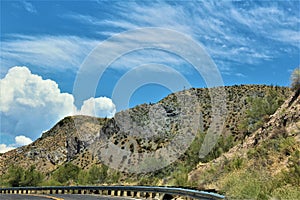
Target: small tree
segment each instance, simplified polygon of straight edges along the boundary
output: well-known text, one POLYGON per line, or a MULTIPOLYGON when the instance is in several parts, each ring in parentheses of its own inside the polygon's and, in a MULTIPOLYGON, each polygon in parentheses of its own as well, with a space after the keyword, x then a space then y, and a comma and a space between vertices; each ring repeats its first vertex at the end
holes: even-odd
POLYGON ((34 168, 36 167, 32 165, 29 169, 24 172, 23 178, 20 184, 22 186, 38 186, 43 180, 43 175, 34 168))
POLYGON ((78 179, 78 175, 80 171, 80 168, 77 166, 71 163, 66 163, 65 165, 61 166, 55 171, 53 175, 55 180, 59 182, 64 184, 68 182, 68 181, 72 181, 76 182, 78 179))
POLYGON ((93 165, 90 169, 88 173, 88 182, 92 184, 103 183, 104 183, 107 177, 107 175, 108 167, 104 165, 98 166, 97 165, 93 165))
POLYGON ((281 106, 284 101, 284 99, 280 96, 273 90, 269 90, 265 96, 263 97, 250 97, 246 100, 250 105, 249 109, 247 111, 246 109, 245 117, 239 125, 239 130, 245 134, 249 134, 261 127, 269 118, 270 115, 274 114, 277 109, 281 106))
POLYGON ((291 86, 292 90, 296 91, 296 90, 300 89, 300 66, 294 70, 291 75, 291 86))
POLYGON ((13 187, 19 187, 22 180, 23 179, 24 169, 18 166, 10 166, 8 170, 7 179, 8 177, 8 184, 13 187))

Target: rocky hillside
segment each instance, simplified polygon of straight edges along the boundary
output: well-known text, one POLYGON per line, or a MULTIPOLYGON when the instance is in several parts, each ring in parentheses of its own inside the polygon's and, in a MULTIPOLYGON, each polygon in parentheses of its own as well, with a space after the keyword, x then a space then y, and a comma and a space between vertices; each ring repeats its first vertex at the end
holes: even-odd
MULTIPOLYGON (((1 155, 0 160, 0 175, 5 174, 11 164, 28 168, 33 164, 39 172, 50 174, 65 163, 72 163, 84 171, 94 165, 100 165, 104 162, 108 166, 128 172, 130 167, 135 165, 141 158, 137 156, 143 154, 157 156, 151 152, 163 152, 176 141, 181 141, 189 137, 193 138, 198 132, 207 133, 213 119, 212 113, 219 109, 218 105, 213 106, 210 96, 217 88, 210 90, 206 88, 191 89, 172 94, 155 104, 144 104, 116 114, 113 119, 103 119, 84 116, 77 116, 67 117, 59 122, 50 130, 44 133, 41 138, 29 145, 21 147, 1 155), (183 135, 191 132, 195 135, 183 135)), ((258 98, 271 97, 272 102, 269 106, 282 104, 291 94, 289 88, 283 87, 258 85, 224 86, 224 94, 219 102, 224 102, 225 108, 222 112, 227 114, 224 123, 218 128, 222 130, 222 138, 230 137, 232 141, 227 149, 236 144, 243 145, 238 148, 256 145, 275 134, 270 129, 277 123, 273 115, 270 122, 264 126, 260 134, 250 135, 249 130, 240 126, 248 115, 247 111, 251 108, 251 98, 258 98)), ((141 172, 152 169, 147 167, 147 162, 151 162, 151 166, 155 168, 162 165, 166 161, 156 157, 158 164, 153 164, 153 160, 145 160, 146 168, 140 167, 134 170, 141 172)), ((201 170, 206 168, 208 164, 203 165, 200 163, 198 167, 190 173, 190 180, 196 180, 201 170)), ((289 126, 294 119, 287 115, 283 120, 285 127, 289 126)), ((123 177, 117 181, 135 182, 139 179, 129 180, 126 172, 123 177)), ((188 147, 183 146, 173 149, 175 153, 181 149, 185 151, 188 147)), ((208 187, 209 183, 194 183, 200 187, 208 187)), ((174 167, 169 167, 167 171, 172 172, 176 166, 176 161, 174 167)), ((274 115, 278 117, 278 112, 287 113, 283 108, 274 115)), ((171 175, 161 170, 162 176, 169 176, 171 175)), ((190 156, 186 155, 179 158, 183 161, 190 156)), ((230 155, 231 150, 228 154, 224 154, 224 156, 230 155)), ((293 127, 285 129, 290 131, 293 127)), ((292 102, 290 106, 296 104, 292 102)), ((265 121, 270 120, 266 117, 265 121)), ((162 180, 161 184, 166 183, 162 180)))
POLYGON ((16 165, 28 168, 33 164, 39 171, 46 172, 50 172, 57 168, 59 165, 72 160, 94 141, 96 137, 99 137, 99 129, 106 123, 106 119, 95 118, 87 116, 74 116, 70 117, 67 117, 60 121, 50 130, 42 134, 42 137, 38 139, 31 144, 16 149, 8 152, 2 155, 0 160, 0 174, 5 173, 9 166, 16 165))
POLYGON ((284 103, 270 118, 263 126, 253 133, 245 138, 241 143, 235 146, 221 156, 208 163, 199 163, 196 168, 189 173, 189 181, 199 188, 213 188, 224 192, 228 197, 232 197, 244 199, 270 199, 271 197, 275 199, 295 199, 299 197, 300 191, 300 126, 300 89, 289 97, 284 103))

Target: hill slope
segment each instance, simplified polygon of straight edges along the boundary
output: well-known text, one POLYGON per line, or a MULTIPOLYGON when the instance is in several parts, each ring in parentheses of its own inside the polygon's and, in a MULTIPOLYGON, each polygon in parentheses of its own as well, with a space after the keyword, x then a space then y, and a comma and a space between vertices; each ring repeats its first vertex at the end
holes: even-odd
MULTIPOLYGON (((288 163, 289 159, 295 158, 295 153, 299 146, 298 130, 299 126, 299 97, 295 95, 291 97, 291 91, 284 87, 256 85, 243 85, 237 86, 224 87, 225 94, 223 99, 226 103, 227 113, 221 136, 213 150, 204 158, 199 158, 199 151, 205 135, 212 122, 212 105, 208 89, 191 89, 172 94, 155 104, 144 104, 116 114, 115 118, 109 119, 103 119, 84 116, 77 116, 67 117, 59 122, 50 130, 43 134, 41 138, 29 145, 21 147, 1 155, 0 162, 0 174, 6 174, 10 165, 20 166, 28 169, 32 164, 39 171, 47 175, 46 179, 52 179, 52 176, 69 163, 79 168, 81 178, 86 176, 96 169, 105 177, 101 182, 90 182, 83 181, 78 177, 70 182, 63 182, 59 184, 72 184, 76 182, 80 184, 102 183, 117 184, 149 184, 190 186, 202 189, 216 189, 222 191, 226 191, 231 182, 227 179, 233 174, 243 173, 258 167, 275 175, 291 169, 288 163), (192 116, 200 116, 200 122, 196 127, 200 130, 194 134, 195 139, 185 153, 176 161, 165 168, 153 172, 138 174, 120 173, 112 169, 103 168, 103 158, 109 166, 119 169, 120 164, 124 164, 124 158, 120 152, 125 151, 135 155, 160 151, 172 143, 177 136, 185 130, 181 120, 187 120, 188 124, 193 125, 198 122, 192 120, 192 116), (101 148, 108 143, 113 144, 118 151, 110 153, 109 157, 104 156, 101 148), (272 114, 285 101, 282 106, 276 113, 269 117, 268 114, 272 114), (255 109, 259 105, 264 108, 255 109), (263 127, 253 133, 258 127, 263 127), (112 156, 117 156, 113 160, 112 156)), ((149 166, 158 166, 164 164, 150 159, 148 168, 138 168, 142 170, 149 170, 149 166)), ((138 159, 129 159, 125 162, 137 163, 138 159)))
POLYGON ((295 199, 299 197, 300 193, 300 128, 300 89, 289 98, 285 102, 270 118, 271 119, 259 129, 244 139, 242 143, 235 146, 218 158, 208 163, 199 163, 197 167, 189 173, 189 180, 196 186, 200 188, 213 188, 224 192, 227 196, 244 199, 268 199, 271 197, 287 199, 295 199))
MULTIPOLYGON (((114 119, 100 119, 84 116, 67 117, 59 122, 50 130, 43 134, 43 136, 30 145, 18 148, 1 156, 0 167, 0 175, 4 172, 10 164, 17 164, 27 168, 32 164, 36 165, 37 169, 44 172, 49 172, 65 162, 77 159, 82 161, 75 162, 82 168, 86 168, 93 159, 85 161, 79 158, 81 153, 100 137, 107 137, 122 148, 125 148, 128 140, 126 133, 122 133, 119 128, 114 119)), ((191 89, 174 94, 171 94, 156 104, 151 105, 145 104, 136 107, 116 114, 122 120, 126 115, 131 117, 135 121, 139 122, 146 127, 149 116, 149 110, 157 105, 161 105, 166 111, 167 115, 164 120, 165 124, 162 130, 154 130, 160 135, 147 145, 144 140, 138 139, 137 137, 129 139, 135 144, 134 151, 144 152, 148 147, 152 150, 156 150, 166 144, 170 138, 165 132, 177 132, 180 127, 176 127, 178 113, 180 113, 181 106, 175 105, 182 100, 177 100, 178 95, 182 95, 186 97, 196 97, 197 99, 193 102, 188 102, 188 106, 193 107, 192 112, 201 112, 203 124, 201 124, 203 131, 206 131, 210 124, 211 120, 211 102, 208 89, 191 89)), ((255 85, 237 86, 225 87, 227 104, 228 115, 225 123, 224 134, 233 134, 234 140, 238 140, 244 137, 240 132, 238 126, 245 113, 249 106, 247 100, 248 97, 259 96, 263 96, 271 91, 275 91, 279 99, 284 99, 291 93, 287 88, 255 85)))

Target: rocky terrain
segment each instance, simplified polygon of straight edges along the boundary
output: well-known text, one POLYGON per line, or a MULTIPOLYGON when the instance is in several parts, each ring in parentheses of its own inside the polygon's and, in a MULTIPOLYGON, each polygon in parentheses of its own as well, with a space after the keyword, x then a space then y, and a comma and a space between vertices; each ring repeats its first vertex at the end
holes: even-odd
MULTIPOLYGON (((50 172, 65 162, 71 161, 82 168, 87 168, 92 162, 98 162, 98 158, 95 155, 95 149, 107 140, 116 145, 121 149, 139 153, 155 151, 167 145, 180 130, 179 121, 184 104, 188 104, 188 110, 186 115, 200 114, 201 119, 199 127, 205 132, 211 124, 211 100, 208 89, 197 89, 193 88, 188 90, 182 91, 168 96, 156 104, 149 105, 144 104, 116 114, 115 118, 109 119, 101 119, 85 116, 77 116, 67 117, 60 121, 50 130, 44 133, 41 138, 29 145, 8 152, 1 156, 0 169, 0 174, 3 174, 11 164, 17 164, 26 168, 33 164, 42 172, 50 172), (158 122, 163 124, 154 124, 158 122)), ((284 99, 288 97, 291 93, 288 88, 271 86, 249 85, 243 85, 241 86, 235 86, 225 87, 227 115, 222 133, 225 135, 233 135, 236 140, 246 137, 239 132, 238 125, 243 118, 244 112, 248 107, 247 97, 263 96, 271 90, 276 92, 280 98, 284 99)))
POLYGON ((199 163, 196 168, 189 173, 189 180, 198 186, 198 188, 211 188, 219 190, 227 191, 227 196, 238 198, 265 198, 267 199, 271 197, 280 199, 280 196, 284 193, 284 198, 291 199, 296 199, 300 192, 299 188, 300 184, 299 180, 300 176, 300 89, 289 97, 283 104, 270 118, 263 126, 253 133, 248 136, 240 143, 232 148, 221 156, 210 162, 204 163, 199 163), (253 183, 256 187, 257 191, 262 190, 268 190, 268 196, 263 196, 259 193, 247 196, 247 187, 251 188, 253 183), (209 178, 205 177, 209 171, 213 171, 213 176, 209 178), (237 189, 244 190, 245 195, 241 195, 242 191, 233 191, 237 189), (233 184, 240 184, 238 187, 233 184), (234 179, 239 179, 239 181, 233 180, 234 179))
POLYGON ((85 116, 71 116, 63 119, 33 143, 8 152, 0 156, 0 175, 4 175, 10 166, 20 166, 26 169, 33 165, 49 178, 52 173, 67 163, 71 163, 83 170, 87 170, 95 166, 100 166, 104 164, 123 173, 116 178, 111 178, 113 184, 154 184, 192 186, 201 189, 215 189, 223 191, 229 174, 238 172, 259 166, 273 174, 277 174, 288 169, 289 159, 299 147, 299 132, 300 122, 299 93, 293 93, 290 89, 285 87, 258 85, 241 85, 210 89, 204 88, 194 88, 171 94, 155 104, 143 104, 116 114, 114 118, 104 119, 85 116), (276 111, 273 115, 266 115, 257 119, 260 123, 257 131, 252 127, 243 125, 253 109, 253 99, 260 99, 268 109, 276 111), (211 145, 209 154, 205 153, 203 159, 199 159, 199 150, 203 142, 211 145), (131 172, 142 173, 144 178, 131 172), (291 138, 290 144, 285 145, 286 140, 291 138), (209 141, 218 136, 214 143, 209 141), (202 138, 210 133, 210 137, 202 138), (282 105, 276 112, 277 106, 282 105), (277 152, 271 148, 279 149, 277 152), (210 98, 212 94, 216 98, 210 98), (213 147, 217 140, 217 146, 213 147), (167 167, 169 163, 174 163, 167 167))

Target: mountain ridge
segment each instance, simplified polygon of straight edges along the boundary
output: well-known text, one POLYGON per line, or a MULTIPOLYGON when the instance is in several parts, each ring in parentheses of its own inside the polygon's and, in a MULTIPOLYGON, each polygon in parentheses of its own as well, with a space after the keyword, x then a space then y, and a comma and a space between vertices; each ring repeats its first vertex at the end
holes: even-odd
MULTIPOLYGON (((89 138, 84 138, 81 145, 80 144, 73 144, 77 137, 70 137, 67 141, 66 136, 69 135, 75 135, 79 136, 77 129, 84 134, 79 135, 82 136, 90 136, 90 139, 95 139, 99 133, 95 133, 98 131, 104 126, 108 126, 113 119, 104 119, 87 116, 70 116, 61 120, 48 131, 42 134, 42 136, 31 144, 11 151, 12 152, 17 152, 26 151, 29 146, 33 147, 42 140, 49 140, 49 137, 57 137, 58 144, 57 148, 68 145, 70 150, 68 154, 65 150, 61 153, 67 154, 66 159, 63 155, 56 155, 54 159, 49 158, 52 163, 61 163, 59 160, 67 159, 69 162, 75 154, 73 153, 81 151, 73 145, 79 145, 79 148, 86 148, 83 146, 89 145, 89 138), (96 129, 93 125, 89 126, 89 124, 97 125, 96 129)), ((241 101, 245 101, 246 98, 254 95, 260 96, 269 89, 273 89, 280 90, 281 95, 286 96, 290 95, 290 90, 285 87, 258 85, 241 85, 239 86, 235 85, 225 87, 228 100, 227 101, 227 109, 234 112, 238 116, 233 117, 229 115, 228 119, 230 127, 227 122, 226 128, 230 130, 233 135, 238 132, 236 122, 240 116, 244 107, 240 105, 241 101), (236 106, 238 102, 240 106, 236 106)), ((177 92, 178 95, 184 92, 196 96, 201 103, 201 111, 203 119, 203 129, 207 130, 211 121, 209 116, 211 111, 209 94, 207 88, 192 88, 185 91, 177 92)), ((166 110, 172 115, 176 115, 176 114, 172 107, 174 103, 174 98, 176 98, 176 94, 170 94, 156 104, 165 104, 166 110)), ((138 113, 142 116, 151 105, 143 104, 119 113, 130 112, 135 114, 138 113)), ((32 153, 34 155, 38 152, 34 152, 29 153, 29 158, 32 153)), ((7 153, 2 155, 4 158, 7 153)))
MULTIPOLYGON (((88 170, 96 166, 104 166, 103 157, 99 151, 99 147, 109 142, 124 151, 141 154, 160 150, 171 144, 172 140, 182 129, 178 124, 182 110, 183 100, 188 103, 187 117, 197 113, 201 114, 200 132, 206 132, 210 126, 212 110, 208 88, 193 88, 171 94, 155 104, 143 104, 116 114, 115 118, 97 118, 86 116, 72 116, 62 119, 52 128, 31 144, 11 151, 1 155, 0 164, 0 175, 5 173, 12 164, 28 168, 34 164, 36 169, 47 175, 48 179, 51 178, 52 174, 66 164, 71 163, 83 170, 88 170), (159 112, 163 114, 163 118, 158 118, 154 123, 149 119, 159 112), (135 134, 146 130, 142 139, 135 134), (161 121, 166 125, 162 129, 156 124, 161 121), (137 127, 147 127, 143 129, 132 129, 133 122, 137 127), (147 132, 149 127, 158 135, 147 132)), ((224 168, 224 162, 236 163, 236 158, 245 146, 254 135, 258 138, 251 140, 259 144, 267 139, 258 137, 257 131, 269 130, 269 126, 277 128, 272 120, 279 113, 286 114, 285 118, 278 118, 278 124, 282 120, 286 125, 291 124, 290 118, 294 117, 286 113, 294 105, 293 113, 299 111, 299 97, 291 96, 292 92, 286 87, 258 85, 225 86, 227 115, 220 139, 222 139, 220 144, 218 143, 213 151, 218 153, 208 154, 209 159, 204 161, 199 159, 197 152, 199 152, 197 142, 192 144, 184 154, 178 157, 178 161, 156 172, 151 172, 147 175, 132 175, 126 172, 120 174, 109 168, 107 174, 118 174, 118 178, 112 183, 125 184, 147 184, 151 183, 150 179, 156 180, 157 185, 177 185, 186 186, 184 180, 189 181, 192 186, 201 189, 215 189, 222 190, 221 183, 214 184, 199 175, 213 169, 213 163, 217 163, 224 168), (252 100, 256 98, 283 105, 274 114, 263 118, 261 128, 254 133, 240 126, 248 116, 252 100), (182 173, 176 168, 184 167, 188 161, 198 165, 190 164, 191 170, 182 173), (203 179, 205 183, 201 183, 198 179, 203 179), (230 157, 230 153, 237 154, 230 157), (223 148, 220 153, 218 148, 223 148), (195 143, 197 147, 194 151, 195 143), (189 154, 194 154, 191 158, 189 154), (179 177, 177 181, 175 176, 179 177)), ((284 169, 274 167, 273 171, 281 171, 284 169)), ((218 172, 214 177, 219 177, 218 172)), ((249 144, 250 149, 254 147, 249 144)), ((116 166, 115 170, 120 169, 116 166)))

